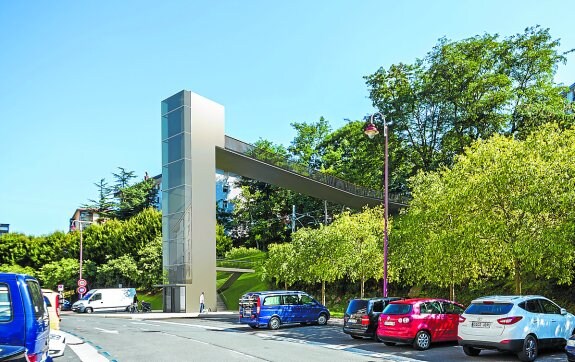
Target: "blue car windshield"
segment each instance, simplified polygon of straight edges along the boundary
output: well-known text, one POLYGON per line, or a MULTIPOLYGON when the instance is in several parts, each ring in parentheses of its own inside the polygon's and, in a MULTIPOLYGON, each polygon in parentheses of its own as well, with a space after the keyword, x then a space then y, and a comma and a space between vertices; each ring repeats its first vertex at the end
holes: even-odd
POLYGON ((91 291, 87 293, 80 299, 83 300, 88 300, 93 294, 93 292, 91 291))

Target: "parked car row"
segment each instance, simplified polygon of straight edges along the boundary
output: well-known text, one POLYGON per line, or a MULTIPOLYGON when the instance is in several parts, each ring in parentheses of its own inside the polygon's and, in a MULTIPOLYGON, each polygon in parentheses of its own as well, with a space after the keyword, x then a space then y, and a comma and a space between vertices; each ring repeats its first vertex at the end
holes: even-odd
POLYGON ((413 345, 418 350, 429 349, 432 342, 458 341, 467 356, 476 356, 485 349, 516 353, 520 361, 532 361, 536 359, 540 348, 564 347, 569 361, 575 361, 575 317, 546 297, 536 296, 489 296, 476 299, 466 308, 455 302, 442 299, 415 299, 389 298, 354 299, 349 304, 344 316, 343 332, 354 338, 371 338, 390 346, 400 343, 413 345))
MULTIPOLYGON (((405 299, 397 297, 354 299, 350 301, 344 315, 343 332, 356 339, 370 338, 390 346, 398 344, 409 344, 419 350, 426 350, 435 342, 457 341, 467 356, 476 356, 485 349, 516 353, 520 361, 532 361, 536 359, 540 348, 564 347, 569 361, 575 361, 575 316, 543 296, 487 296, 473 300, 467 308, 456 302, 444 299, 424 298, 405 299)), ((239 321, 255 328, 279 329, 282 324, 295 323, 325 325, 330 317, 329 310, 303 291, 266 291, 246 293, 239 301, 239 321)))

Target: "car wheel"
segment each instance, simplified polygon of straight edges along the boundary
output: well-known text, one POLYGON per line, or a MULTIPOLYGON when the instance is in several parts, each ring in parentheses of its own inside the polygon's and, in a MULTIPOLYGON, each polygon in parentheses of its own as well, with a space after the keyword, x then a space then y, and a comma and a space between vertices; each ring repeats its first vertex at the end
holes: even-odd
POLYGON ((269 329, 275 330, 279 329, 281 323, 278 317, 272 317, 269 321, 268 325, 269 329))
POLYGON ((93 309, 89 307, 85 309, 85 313, 89 313, 89 314, 93 312, 93 309))
POLYGON ((326 325, 327 323, 327 318, 326 314, 322 313, 323 314, 320 314, 317 320, 317 324, 320 325, 326 325))
POLYGON ((466 355, 471 356, 478 356, 481 350, 470 346, 463 346, 463 350, 466 355))
POLYGON ((525 338, 522 349, 518 354, 518 358, 522 361, 528 362, 533 361, 536 359, 538 352, 538 347, 536 337, 529 335, 525 338))
POLYGON ((394 342, 385 342, 386 341, 382 342, 385 344, 383 345, 390 346, 394 346, 397 344, 394 342))
POLYGON ((429 348, 431 343, 431 337, 429 333, 425 331, 419 331, 416 336, 413 343, 413 347, 418 350, 425 350, 429 348))
POLYGON ((354 339, 362 339, 362 337, 354 335, 349 335, 354 339))

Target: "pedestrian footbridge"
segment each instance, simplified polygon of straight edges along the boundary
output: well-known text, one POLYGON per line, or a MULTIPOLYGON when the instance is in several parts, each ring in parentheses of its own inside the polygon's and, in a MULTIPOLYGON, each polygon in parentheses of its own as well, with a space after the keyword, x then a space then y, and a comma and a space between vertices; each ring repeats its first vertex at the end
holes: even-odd
MULTIPOLYGON (((326 200, 356 209, 361 209, 365 206, 383 205, 383 192, 359 186, 330 175, 327 175, 315 170, 308 170, 288 160, 279 159, 277 155, 268 154, 259 150, 254 146, 225 135, 225 147, 216 147, 216 167, 223 170, 284 188, 322 200, 326 200)), ((393 214, 398 212, 400 208, 407 206, 407 195, 389 194, 388 204, 389 208, 388 212, 393 214)))

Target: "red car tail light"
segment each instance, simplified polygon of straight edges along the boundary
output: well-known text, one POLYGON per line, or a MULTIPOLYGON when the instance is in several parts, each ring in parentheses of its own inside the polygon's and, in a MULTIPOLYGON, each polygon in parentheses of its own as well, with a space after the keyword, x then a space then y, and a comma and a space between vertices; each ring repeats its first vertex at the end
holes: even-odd
POLYGON ((459 323, 461 323, 465 322, 466 318, 460 315, 459 318, 459 323))
POLYGON ((522 319, 524 317, 520 316, 516 316, 512 317, 509 317, 498 319, 497 322, 502 325, 511 325, 516 323, 522 319))
POLYGON ((362 315, 361 322, 362 326, 366 326, 369 325, 370 319, 369 321, 369 316, 365 315, 363 317, 362 315))
POLYGON ((261 304, 260 297, 257 297, 256 299, 257 303, 256 308, 256 312, 259 316, 261 308, 261 304))

